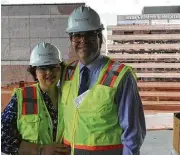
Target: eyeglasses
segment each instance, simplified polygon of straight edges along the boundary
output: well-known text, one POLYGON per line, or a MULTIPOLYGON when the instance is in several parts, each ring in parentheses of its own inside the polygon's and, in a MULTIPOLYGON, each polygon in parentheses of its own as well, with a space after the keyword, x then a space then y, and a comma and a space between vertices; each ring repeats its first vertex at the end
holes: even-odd
POLYGON ((86 39, 90 41, 92 40, 92 41, 97 39, 97 37, 99 33, 100 32, 94 31, 88 31, 90 32, 85 32, 75 33, 71 33, 70 36, 72 42, 74 42, 78 43, 82 41, 82 38, 86 39))
POLYGON ((52 72, 53 69, 58 68, 58 65, 49 65, 45 66, 37 66, 36 69, 37 70, 41 72, 46 72, 44 71, 51 70, 52 72))

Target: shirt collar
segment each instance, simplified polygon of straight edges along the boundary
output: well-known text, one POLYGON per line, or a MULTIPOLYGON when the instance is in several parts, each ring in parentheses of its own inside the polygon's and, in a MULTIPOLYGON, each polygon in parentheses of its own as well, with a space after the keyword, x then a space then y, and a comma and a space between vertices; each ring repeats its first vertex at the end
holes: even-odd
MULTIPOLYGON (((101 67, 102 63, 101 62, 103 61, 100 61, 104 58, 103 57, 102 55, 99 55, 94 61, 87 65, 85 66, 91 71, 93 71, 101 67)), ((81 73, 82 69, 85 65, 80 62, 82 61, 79 61, 79 68, 81 73)))

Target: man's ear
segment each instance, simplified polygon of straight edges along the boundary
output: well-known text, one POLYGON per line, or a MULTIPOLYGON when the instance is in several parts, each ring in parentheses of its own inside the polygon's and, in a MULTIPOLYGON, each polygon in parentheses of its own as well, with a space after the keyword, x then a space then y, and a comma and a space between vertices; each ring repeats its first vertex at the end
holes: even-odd
POLYGON ((69 35, 69 40, 72 41, 72 37, 73 36, 69 35))
POLYGON ((99 38, 100 48, 102 47, 103 40, 102 33, 103 32, 99 33, 98 38, 99 38))

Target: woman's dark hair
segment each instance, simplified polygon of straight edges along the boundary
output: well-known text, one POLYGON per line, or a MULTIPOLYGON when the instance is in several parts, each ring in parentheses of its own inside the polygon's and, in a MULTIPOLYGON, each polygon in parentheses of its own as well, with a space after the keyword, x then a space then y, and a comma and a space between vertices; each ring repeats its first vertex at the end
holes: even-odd
MULTIPOLYGON (((38 79, 36 77, 36 69, 35 65, 34 67, 30 65, 31 66, 28 66, 27 70, 32 76, 34 81, 37 82, 38 82, 38 79)), ((62 62, 59 64, 61 68, 61 72, 63 73, 65 67, 65 63, 63 62, 62 62)), ((62 81, 62 77, 60 77, 61 82, 62 81)), ((61 75, 62 75, 62 74, 61 73, 61 75)))
POLYGON ((64 78, 64 74, 63 74, 65 70, 66 65, 65 62, 62 61, 60 64, 61 70, 60 85, 61 86, 62 86, 63 78, 64 78))
POLYGON ((30 65, 31 66, 28 66, 27 70, 32 76, 34 81, 37 82, 38 80, 36 77, 36 67, 34 67, 30 65))

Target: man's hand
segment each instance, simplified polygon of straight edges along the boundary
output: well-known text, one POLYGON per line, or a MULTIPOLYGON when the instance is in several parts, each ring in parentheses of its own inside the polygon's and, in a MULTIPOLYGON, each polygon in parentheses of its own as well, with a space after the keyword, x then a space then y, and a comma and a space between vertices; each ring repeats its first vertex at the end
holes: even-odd
POLYGON ((43 146, 41 155, 69 155, 70 154, 70 150, 69 147, 68 147, 63 144, 48 144, 50 145, 45 145, 43 146))

